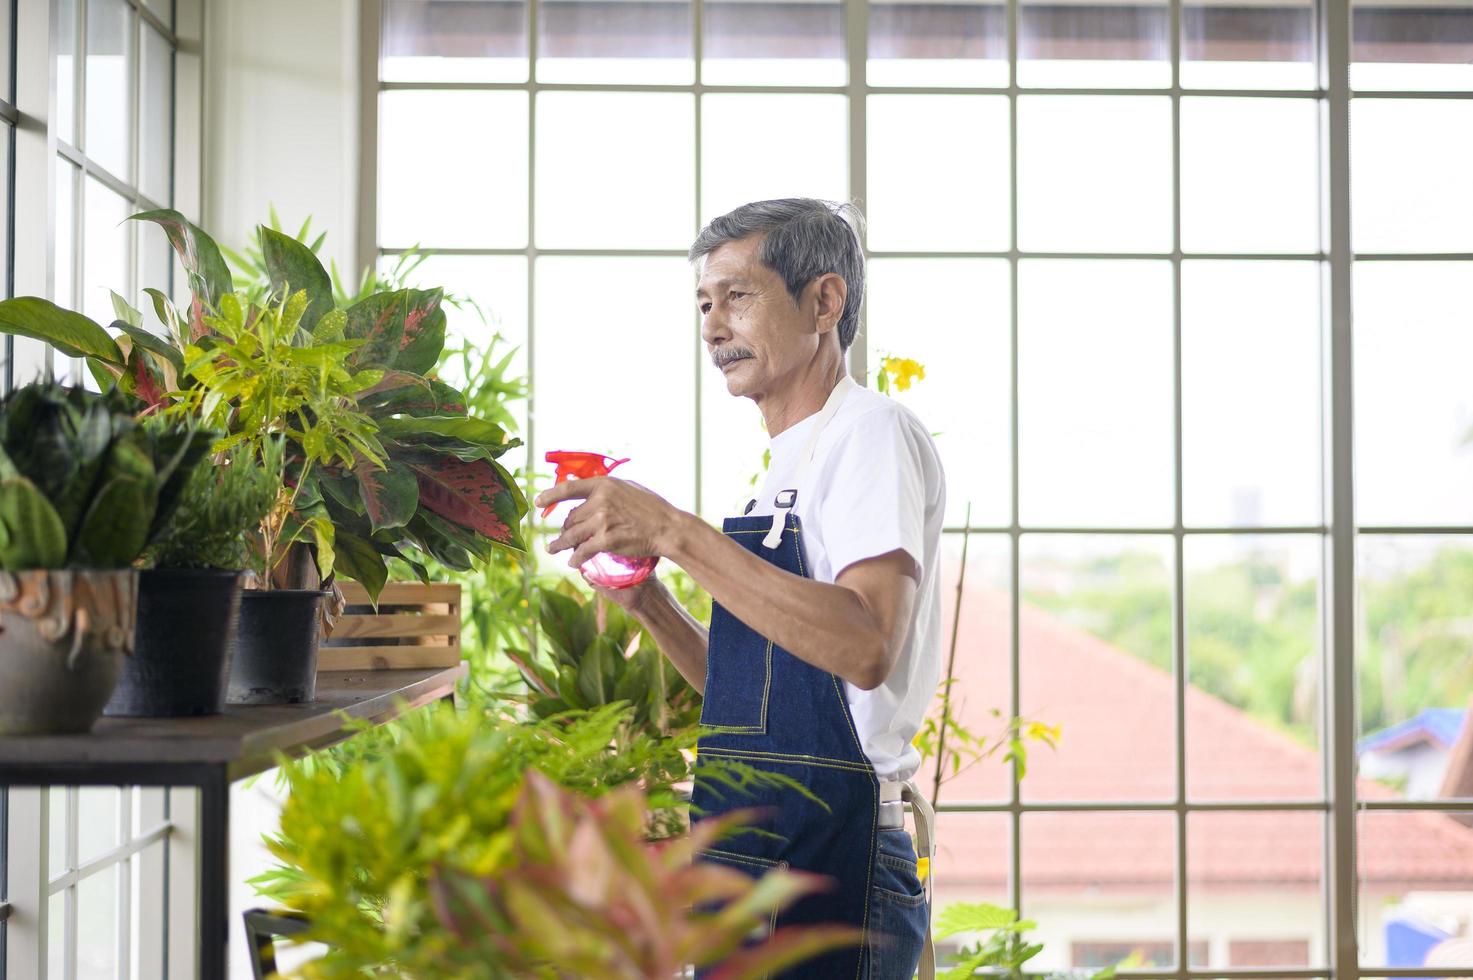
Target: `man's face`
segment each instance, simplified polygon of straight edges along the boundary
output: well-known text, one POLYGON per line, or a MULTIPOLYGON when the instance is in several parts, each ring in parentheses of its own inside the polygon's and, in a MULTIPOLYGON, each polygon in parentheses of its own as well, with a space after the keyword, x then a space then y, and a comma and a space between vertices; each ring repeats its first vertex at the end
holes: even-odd
POLYGON ((724 374, 729 394, 760 400, 778 389, 813 359, 821 338, 813 316, 792 298, 780 276, 760 261, 761 234, 719 246, 705 258, 697 290, 698 305, 703 315, 702 336, 714 364, 724 374))

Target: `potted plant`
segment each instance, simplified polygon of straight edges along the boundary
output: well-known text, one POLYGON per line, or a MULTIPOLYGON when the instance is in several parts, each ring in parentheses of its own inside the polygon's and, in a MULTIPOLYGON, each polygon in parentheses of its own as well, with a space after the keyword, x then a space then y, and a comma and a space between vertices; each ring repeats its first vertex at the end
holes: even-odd
POLYGON ((346 365, 361 342, 319 333, 309 345, 297 342, 308 297, 300 290, 259 308, 236 293, 220 297, 220 314, 205 316, 208 333, 185 347, 186 373, 198 383, 180 394, 168 412, 198 415, 227 433, 217 448, 240 448, 267 473, 272 494, 250 538, 249 556, 257 588, 244 594, 228 697, 232 703, 289 703, 313 700, 321 606, 340 548, 324 509, 319 480, 321 467, 346 465, 381 470, 384 456, 372 421, 356 408, 355 394, 379 381, 379 372, 352 370, 346 365), (305 580, 299 565, 307 566, 313 577, 305 580))
POLYGON ((138 423, 122 398, 47 383, 20 388, 0 403, 0 621, 0 734, 83 732, 89 730, 108 701, 134 637, 137 577, 132 564, 170 516, 187 480, 206 452, 208 440, 191 427, 166 420, 138 423))
POLYGON ((249 534, 258 526, 277 495, 277 477, 243 447, 214 457, 211 465, 198 466, 185 485, 177 509, 144 556, 148 567, 140 572, 134 648, 104 713, 111 716, 167 717, 218 714, 224 703, 240 601, 242 572, 250 563, 249 534))

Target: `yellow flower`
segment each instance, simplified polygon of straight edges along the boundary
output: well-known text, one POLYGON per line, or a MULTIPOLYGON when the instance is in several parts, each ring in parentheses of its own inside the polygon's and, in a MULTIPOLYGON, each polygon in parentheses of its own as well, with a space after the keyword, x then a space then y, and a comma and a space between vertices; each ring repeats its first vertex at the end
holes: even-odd
POLYGON ((925 379, 925 366, 913 359, 888 356, 882 359, 882 369, 890 378, 891 383, 896 391, 906 391, 914 381, 925 379))
POLYGON ((922 856, 917 859, 917 876, 919 881, 925 882, 929 874, 929 867, 930 861, 929 857, 922 856))
POLYGON ((1051 742, 1057 742, 1061 737, 1061 725, 1050 726, 1040 722, 1027 722, 1024 733, 1026 738, 1051 742))

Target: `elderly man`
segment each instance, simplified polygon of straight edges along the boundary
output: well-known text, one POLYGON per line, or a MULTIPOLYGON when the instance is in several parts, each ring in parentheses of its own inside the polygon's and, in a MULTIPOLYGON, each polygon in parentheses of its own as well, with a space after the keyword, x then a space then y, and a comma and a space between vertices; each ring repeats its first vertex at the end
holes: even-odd
MULTIPOLYGON (((761 830, 730 838, 705 856, 755 874, 778 865, 828 875, 837 886, 786 911, 777 924, 843 922, 865 931, 864 944, 804 964, 798 976, 872 979, 911 978, 924 951, 929 962, 928 900, 917 875, 916 854, 904 825, 902 795, 920 760, 911 743, 937 684, 939 671, 939 540, 945 506, 941 462, 925 427, 906 407, 857 385, 847 374, 846 354, 857 333, 865 277, 855 208, 807 198, 750 203, 710 222, 689 250, 700 271, 697 295, 706 347, 730 394, 757 402, 771 440, 771 464, 761 493, 719 531, 636 484, 610 477, 565 483, 538 496, 537 505, 582 498, 548 548, 554 553, 570 550, 575 568, 598 552, 669 558, 687 571, 714 599, 710 631, 692 619, 656 579, 609 595, 645 625, 667 657, 704 697, 700 757, 725 758, 793 777, 823 801, 822 805, 790 789, 718 795, 698 783, 694 804, 705 816, 751 805, 767 807, 761 830)), ((921 846, 929 848, 929 826, 921 826, 921 846)))

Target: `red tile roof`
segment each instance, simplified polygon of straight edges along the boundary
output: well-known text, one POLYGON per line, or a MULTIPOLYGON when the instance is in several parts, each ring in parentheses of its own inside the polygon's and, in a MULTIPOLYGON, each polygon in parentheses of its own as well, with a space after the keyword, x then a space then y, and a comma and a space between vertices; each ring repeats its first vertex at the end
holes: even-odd
MULTIPOLYGON (((1021 795, 1025 801, 1170 801, 1174 796, 1174 684, 1169 673, 1025 603, 1021 612, 1022 716, 1063 727, 1059 751, 1032 746, 1021 795)), ((1025 814, 1021 830, 1026 889, 1106 887, 1157 890, 1170 887, 1175 870, 1174 816, 1171 812, 1059 813, 1025 814)), ((1186 700, 1188 784, 1190 800, 1306 800, 1321 795, 1320 753, 1197 688, 1188 688, 1186 700)), ((1189 887, 1318 887, 1323 863, 1323 816, 1316 812, 1214 812, 1188 817, 1189 887)), ((1361 815, 1358 856, 1363 880, 1379 889, 1473 888, 1473 829, 1441 813, 1407 812, 1361 815)), ((966 590, 957 662, 962 713, 978 734, 999 731, 1003 719, 988 715, 990 708, 1008 711, 1009 607, 1006 594, 981 586, 966 590)), ((944 886, 1006 887, 1009 848, 1006 820, 998 815, 942 814, 938 834, 937 878, 944 886)), ((977 763, 943 787, 942 803, 1007 799, 1008 781, 1006 766, 997 758, 977 763)), ((1396 795, 1380 784, 1362 779, 1358 787, 1363 798, 1386 799, 1396 795)), ((925 768, 916 780, 929 790, 931 772, 925 768)), ((943 635, 950 637, 949 601, 943 635)))

